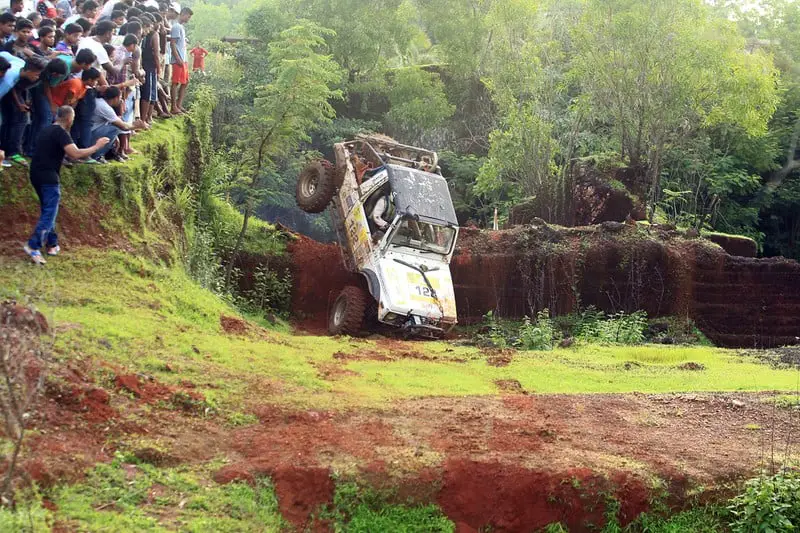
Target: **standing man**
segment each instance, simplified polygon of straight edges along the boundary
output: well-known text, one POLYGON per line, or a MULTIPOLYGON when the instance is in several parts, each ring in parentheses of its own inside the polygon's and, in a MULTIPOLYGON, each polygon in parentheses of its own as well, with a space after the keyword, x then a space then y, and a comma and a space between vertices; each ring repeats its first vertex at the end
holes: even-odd
POLYGON ((40 201, 40 218, 30 239, 24 246, 25 251, 36 265, 44 265, 46 262, 40 251, 43 245, 47 247, 47 255, 57 256, 60 250, 55 229, 55 223, 60 200, 60 168, 65 155, 74 159, 86 157, 105 147, 109 142, 109 138, 99 138, 92 147, 79 150, 68 133, 74 118, 74 110, 66 105, 57 109, 55 124, 44 129, 39 136, 30 169, 30 180, 40 201))
POLYGON ((185 96, 187 86, 189 79, 189 67, 187 58, 185 24, 190 20, 193 14, 192 10, 185 6, 181 11, 177 20, 173 22, 170 37, 172 75, 171 98, 171 111, 173 114, 178 113, 186 113, 182 106, 185 96))

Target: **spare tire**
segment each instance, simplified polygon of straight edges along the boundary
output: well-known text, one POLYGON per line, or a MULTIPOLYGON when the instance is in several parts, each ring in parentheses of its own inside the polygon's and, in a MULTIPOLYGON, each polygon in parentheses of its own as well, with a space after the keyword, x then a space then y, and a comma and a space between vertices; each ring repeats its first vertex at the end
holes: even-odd
POLYGON ((337 298, 331 311, 329 319, 329 332, 333 335, 356 335, 360 332, 362 328, 369 297, 364 290, 356 286, 346 286, 341 292, 337 298))
POLYGON ((298 206, 304 211, 308 213, 320 213, 324 211, 332 199, 335 192, 335 185, 334 172, 332 166, 329 162, 323 160, 319 160, 311 163, 305 167, 298 177, 296 189, 296 201, 298 206))

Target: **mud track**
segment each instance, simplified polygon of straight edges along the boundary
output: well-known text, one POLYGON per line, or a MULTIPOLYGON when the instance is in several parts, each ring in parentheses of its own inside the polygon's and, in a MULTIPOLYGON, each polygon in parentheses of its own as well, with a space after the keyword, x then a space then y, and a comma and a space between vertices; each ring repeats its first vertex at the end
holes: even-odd
POLYGON ((165 408, 138 425, 126 423, 114 413, 155 406, 145 395, 138 397, 112 392, 112 401, 93 388, 87 396, 51 395, 45 417, 38 423, 49 428, 30 443, 48 454, 25 466, 33 477, 46 485, 76 476, 75 457, 84 457, 85 467, 114 455, 108 437, 117 442, 135 441, 138 435, 158 440, 167 451, 155 459, 142 450, 143 459, 163 465, 198 464, 223 456, 228 464, 213 474, 219 484, 269 475, 275 482, 282 513, 298 527, 326 528, 312 518, 321 506, 331 502, 334 487, 331 474, 397 490, 397 500, 436 501, 462 532, 489 526, 495 531, 530 531, 561 520, 573 531, 585 531, 602 522, 605 505, 612 495, 621 502, 621 520, 626 523, 648 509, 651 497, 669 493, 669 502, 677 508, 689 502, 689 491, 698 486, 722 487, 791 452, 798 423, 796 412, 773 408, 764 394, 595 395, 540 395, 510 394, 498 397, 429 398, 400 402, 379 410, 354 410, 347 412, 300 411, 268 405, 256 410, 259 423, 233 431, 219 421, 165 408), (100 400, 102 417, 83 399, 100 400))

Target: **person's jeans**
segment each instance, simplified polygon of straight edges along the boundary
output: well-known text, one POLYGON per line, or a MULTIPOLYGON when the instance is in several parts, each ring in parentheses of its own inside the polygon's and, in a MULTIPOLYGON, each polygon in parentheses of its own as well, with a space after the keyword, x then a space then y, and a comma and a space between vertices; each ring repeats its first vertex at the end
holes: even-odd
MULTIPOLYGON (((5 152, 7 158, 22 153, 22 142, 24 134, 29 118, 29 113, 21 111, 14 102, 11 92, 5 95, 0 103, 3 116, 2 147, 5 152)), ((25 92, 20 96, 24 102, 27 95, 25 92)))
POLYGON ((71 135, 76 144, 80 148, 86 148, 92 145, 91 139, 92 135, 92 119, 96 105, 96 90, 89 88, 82 99, 77 104, 75 108, 75 118, 73 126, 71 130, 71 135))
POLYGON ((36 143, 38 136, 44 128, 50 125, 53 121, 50 104, 45 94, 43 85, 41 83, 31 89, 32 104, 31 107, 31 122, 24 148, 26 155, 32 156, 36 147, 36 143))
POLYGON ((98 159, 108 153, 113 147, 115 141, 119 134, 125 132, 125 131, 112 124, 105 124, 107 125, 100 126, 92 130, 90 146, 94 145, 100 137, 109 137, 109 143, 91 156, 98 159))
POLYGON ((50 248, 58 245, 58 237, 55 231, 55 224, 61 195, 60 190, 60 185, 33 185, 40 201, 40 217, 33 233, 28 242, 29 249, 38 250, 42 248, 43 244, 50 248))

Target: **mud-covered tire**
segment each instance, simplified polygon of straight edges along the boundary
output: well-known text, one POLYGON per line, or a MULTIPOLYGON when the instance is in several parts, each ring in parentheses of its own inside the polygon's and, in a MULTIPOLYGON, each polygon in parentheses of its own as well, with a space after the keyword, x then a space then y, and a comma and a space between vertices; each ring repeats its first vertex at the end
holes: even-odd
POLYGON ((311 163, 305 167, 298 177, 296 188, 296 201, 298 206, 307 213, 320 213, 324 211, 332 199, 336 189, 334 170, 331 164, 323 160, 319 160, 311 163))
POLYGON ((361 332, 368 302, 368 296, 364 290, 356 286, 347 286, 341 292, 335 301, 329 317, 329 333, 332 335, 356 335, 361 332))

